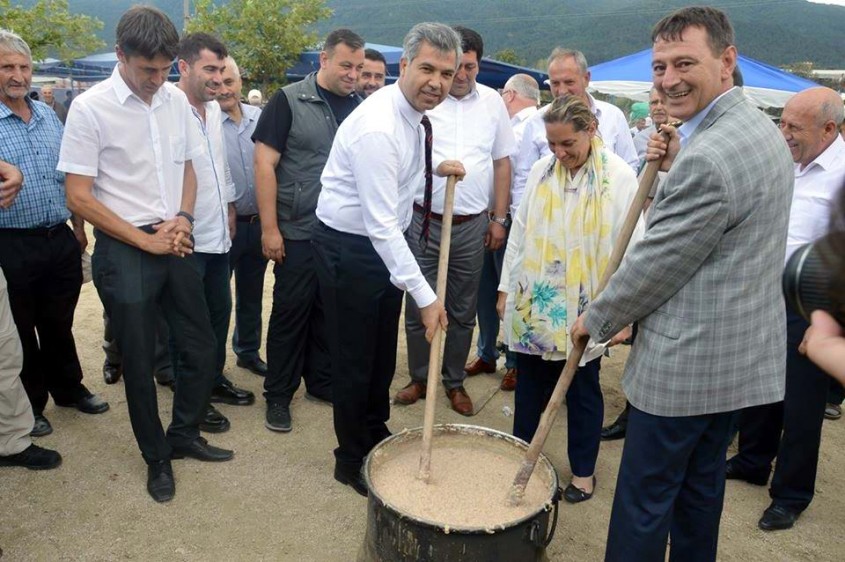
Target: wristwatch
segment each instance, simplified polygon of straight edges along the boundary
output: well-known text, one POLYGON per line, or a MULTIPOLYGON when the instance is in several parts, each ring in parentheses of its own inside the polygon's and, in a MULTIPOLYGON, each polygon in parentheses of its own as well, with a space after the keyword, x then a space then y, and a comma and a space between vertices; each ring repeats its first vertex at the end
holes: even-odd
POLYGON ((508 229, 511 225, 511 220, 509 216, 501 217, 496 216, 492 211, 490 214, 490 220, 502 226, 503 228, 508 229))
POLYGON ((195 220, 193 216, 189 213, 185 211, 180 211, 175 215, 178 217, 183 217, 189 222, 191 231, 193 231, 195 220))

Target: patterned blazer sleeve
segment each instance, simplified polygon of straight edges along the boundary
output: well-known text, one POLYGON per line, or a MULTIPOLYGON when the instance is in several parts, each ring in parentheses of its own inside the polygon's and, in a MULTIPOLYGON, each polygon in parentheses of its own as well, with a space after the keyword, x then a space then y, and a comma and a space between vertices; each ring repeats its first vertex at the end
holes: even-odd
POLYGON ((646 234, 641 241, 629 248, 629 252, 603 292, 588 308, 585 318, 585 325, 592 338, 603 343, 627 325, 650 314, 677 293, 690 279, 715 248, 727 227, 729 215, 726 174, 705 151, 688 151, 676 160, 664 186, 662 196, 652 207, 646 234))

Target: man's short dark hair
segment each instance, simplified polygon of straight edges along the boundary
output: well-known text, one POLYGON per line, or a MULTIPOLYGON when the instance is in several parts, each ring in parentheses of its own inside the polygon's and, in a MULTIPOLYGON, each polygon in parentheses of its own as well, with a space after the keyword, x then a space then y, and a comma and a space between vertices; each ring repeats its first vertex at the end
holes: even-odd
POLYGON ((207 49, 216 55, 220 59, 224 59, 228 56, 228 52, 224 44, 217 38, 207 33, 199 32, 186 35, 182 39, 179 44, 178 51, 178 58, 186 61, 190 66, 199 58, 202 50, 207 49))
POLYGON ((738 64, 734 68, 732 75, 733 81, 733 85, 737 87, 743 87, 744 83, 744 79, 742 73, 738 64))
POLYGON ((152 59, 160 55, 168 59, 173 59, 177 56, 179 41, 179 34, 171 21, 162 11, 150 6, 133 6, 120 17, 116 32, 116 44, 128 58, 137 55, 147 59, 152 59))
POLYGON ((701 27, 706 31, 709 46, 713 54, 718 57, 722 54, 727 47, 735 44, 735 37, 733 28, 725 13, 715 8, 695 6, 678 10, 660 20, 652 30, 652 43, 660 39, 666 41, 678 41, 682 39, 682 34, 688 27, 701 27))
POLYGON ((375 49, 367 48, 365 51, 365 59, 376 62, 380 62, 384 64, 386 69, 387 65, 386 60, 382 53, 375 49))
POLYGON ((453 26, 453 28, 459 35, 461 39, 463 54, 473 50, 476 53, 478 61, 480 62, 483 56, 483 41, 481 36, 474 30, 461 26, 453 26))
POLYGON ((331 54, 335 47, 340 44, 344 44, 353 51, 364 48, 365 42, 357 33, 345 28, 339 28, 329 33, 325 41, 323 49, 325 51, 329 54, 331 54))

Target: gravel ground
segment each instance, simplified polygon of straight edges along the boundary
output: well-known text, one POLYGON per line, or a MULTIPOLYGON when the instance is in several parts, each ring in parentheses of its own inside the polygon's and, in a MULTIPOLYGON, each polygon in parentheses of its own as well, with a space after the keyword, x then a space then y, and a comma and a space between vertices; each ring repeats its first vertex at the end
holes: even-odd
MULTIPOLYGON (((65 463, 57 470, 42 472, 3 468, 0 474, 0 544, 2 560, 263 560, 337 562, 353 561, 363 540, 366 523, 366 500, 332 479, 334 438, 330 408, 303 399, 301 388, 292 405, 294 432, 275 434, 263 428, 262 379, 236 367, 231 352, 225 372, 238 385, 251 389, 259 397, 256 405, 246 407, 220 406, 233 424, 229 433, 208 436, 211 443, 237 450, 234 461, 212 465, 191 460, 174 461, 177 496, 167 504, 155 504, 145 490, 146 471, 130 429, 122 383, 107 387, 100 374, 103 357, 101 306, 93 285, 84 285, 74 327, 87 386, 110 402, 112 409, 103 415, 91 416, 50 404, 45 411, 56 431, 36 443, 61 450, 65 463)), ((840 560, 845 554, 842 520, 845 453, 845 420, 825 423, 815 502, 790 532, 764 533, 756 528, 757 519, 770 501, 764 488, 729 481, 720 539, 720 561, 840 560)), ((597 469, 598 486, 594 500, 574 506, 562 503, 558 531, 547 553, 552 561, 602 559, 616 475, 623 443, 603 443, 597 469)), ((510 432, 512 420, 503 410, 514 405, 512 393, 497 392, 476 417, 465 418, 447 409, 445 395, 438 394, 437 421, 443 423, 471 423, 510 432)), ((606 420, 613 419, 625 403, 618 384, 627 352, 625 348, 604 361, 602 375, 606 401, 606 420)), ((559 417, 546 448, 564 483, 567 479, 565 414, 559 417)), ((423 405, 393 407, 390 425, 393 432, 422 425, 423 405)), ((498 386, 500 373, 475 377, 466 382, 471 397, 481 396, 498 386)), ((404 340, 401 336, 394 391, 407 383, 407 371, 404 340)), ((159 389, 161 419, 169 420, 171 400, 169 390, 159 389)), ((268 272, 265 285, 265 326, 271 297, 272 275, 268 272)))

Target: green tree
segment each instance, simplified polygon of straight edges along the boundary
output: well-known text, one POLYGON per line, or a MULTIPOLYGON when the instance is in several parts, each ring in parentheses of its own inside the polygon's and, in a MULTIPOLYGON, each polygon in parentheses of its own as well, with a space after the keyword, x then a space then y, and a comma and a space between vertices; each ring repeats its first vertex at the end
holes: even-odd
POLYGON ((267 97, 285 83, 285 71, 297 62, 302 51, 314 46, 317 41, 317 34, 309 29, 318 21, 329 17, 332 11, 325 6, 324 0, 234 0, 222 5, 215 5, 212 0, 195 0, 195 13, 186 27, 189 32, 202 31, 215 34, 224 42, 241 69, 246 87, 258 87, 267 97))
POLYGON ((85 15, 69 13, 67 0, 38 0, 30 7, 25 7, 19 4, 13 6, 10 0, 0 0, 0 26, 13 31, 21 36, 28 43, 35 61, 51 56, 64 60, 68 60, 89 54, 103 48, 106 44, 94 34, 104 27, 100 20, 85 15))
POLYGON ((524 59, 518 55, 514 49, 508 48, 497 51, 491 57, 492 59, 509 64, 520 66, 525 66, 526 64, 524 59))

